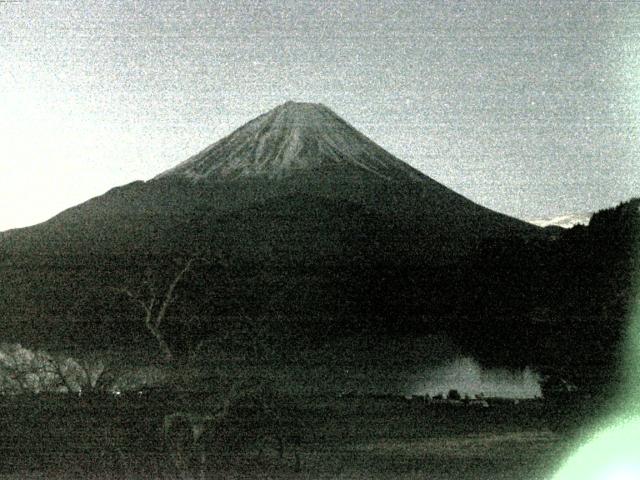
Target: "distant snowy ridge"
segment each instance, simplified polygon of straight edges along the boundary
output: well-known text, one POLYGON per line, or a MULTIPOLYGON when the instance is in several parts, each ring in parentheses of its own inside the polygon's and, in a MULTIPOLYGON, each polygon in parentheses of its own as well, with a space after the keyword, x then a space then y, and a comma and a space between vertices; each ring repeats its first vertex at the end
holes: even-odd
POLYGON ((558 216, 527 220, 528 222, 541 227, 556 226, 564 228, 571 228, 576 225, 588 225, 593 213, 572 213, 558 216))

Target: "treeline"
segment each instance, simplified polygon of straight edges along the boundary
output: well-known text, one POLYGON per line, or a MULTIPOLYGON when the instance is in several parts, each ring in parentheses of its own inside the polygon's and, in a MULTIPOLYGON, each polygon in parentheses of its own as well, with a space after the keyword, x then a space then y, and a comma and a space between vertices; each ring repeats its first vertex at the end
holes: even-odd
POLYGON ((456 337, 477 353, 485 362, 496 363, 551 365, 556 369, 576 372, 581 371, 594 382, 602 381, 618 368, 626 329, 635 297, 634 286, 640 273, 640 199, 633 199, 614 208, 595 213, 588 226, 576 226, 567 230, 555 230, 549 239, 533 241, 517 238, 486 244, 468 268, 461 268, 458 273, 464 292, 457 290, 466 301, 459 309, 460 318, 478 319, 463 323, 456 337))

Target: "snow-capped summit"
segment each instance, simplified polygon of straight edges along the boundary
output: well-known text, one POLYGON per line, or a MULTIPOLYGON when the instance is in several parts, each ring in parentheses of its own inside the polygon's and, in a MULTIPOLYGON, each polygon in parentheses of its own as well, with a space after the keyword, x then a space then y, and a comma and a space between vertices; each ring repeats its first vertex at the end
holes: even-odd
POLYGON ((367 172, 383 179, 394 181, 422 181, 425 176, 371 141, 324 105, 311 103, 286 102, 249 122, 221 140, 157 177, 178 176, 188 177, 194 181, 226 179, 244 177, 284 178, 301 171, 338 171, 342 173, 346 170, 367 172))

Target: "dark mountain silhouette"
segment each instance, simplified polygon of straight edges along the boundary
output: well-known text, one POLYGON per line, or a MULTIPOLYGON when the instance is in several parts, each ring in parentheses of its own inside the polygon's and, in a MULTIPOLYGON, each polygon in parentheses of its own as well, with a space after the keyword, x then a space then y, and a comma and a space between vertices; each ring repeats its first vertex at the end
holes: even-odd
POLYGON ((487 364, 537 365, 544 371, 558 372, 581 388, 611 396, 622 377, 621 368, 633 310, 637 303, 637 288, 640 271, 640 199, 632 199, 613 208, 595 212, 588 226, 579 225, 555 233, 551 239, 528 241, 521 238, 490 240, 451 278, 464 278, 465 295, 459 289, 451 288, 463 300, 458 305, 456 317, 463 320, 449 327, 456 329, 458 339, 487 364))
MULTIPOLYGON (((193 157, 149 181, 131 183, 65 211, 41 225, 0 234, 1 282, 0 316, 16 335, 33 330, 42 339, 44 325, 54 341, 108 343, 148 336, 140 326, 137 308, 111 290, 115 286, 140 284, 147 270, 170 276, 175 260, 195 253, 223 261, 203 263, 184 280, 179 301, 171 310, 176 340, 183 333, 206 335, 219 328, 214 319, 238 314, 291 321, 281 331, 305 325, 303 335, 334 335, 347 332, 407 334, 445 330, 454 336, 466 329, 478 306, 487 314, 505 303, 487 295, 501 295, 497 290, 488 293, 479 279, 492 274, 482 268, 488 246, 511 242, 547 244, 549 231, 481 207, 417 171, 372 142, 324 106, 289 102, 259 117, 193 157)), ((530 259, 524 259, 525 269, 536 270, 530 259)))

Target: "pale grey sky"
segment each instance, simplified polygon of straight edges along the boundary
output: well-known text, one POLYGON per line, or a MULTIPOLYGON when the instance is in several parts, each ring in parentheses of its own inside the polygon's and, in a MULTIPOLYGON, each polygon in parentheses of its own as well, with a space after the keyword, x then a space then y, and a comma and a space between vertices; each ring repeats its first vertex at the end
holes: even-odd
POLYGON ((428 175, 481 204, 523 219, 603 208, 640 193, 640 3, 616 1, 488 1, 484 2, 247 0, 230 2, 169 0, 109 1, 0 1, 0 230, 41 221, 62 210, 123 183, 153 176, 185 159, 254 117, 289 99, 323 103, 386 149, 428 175))

